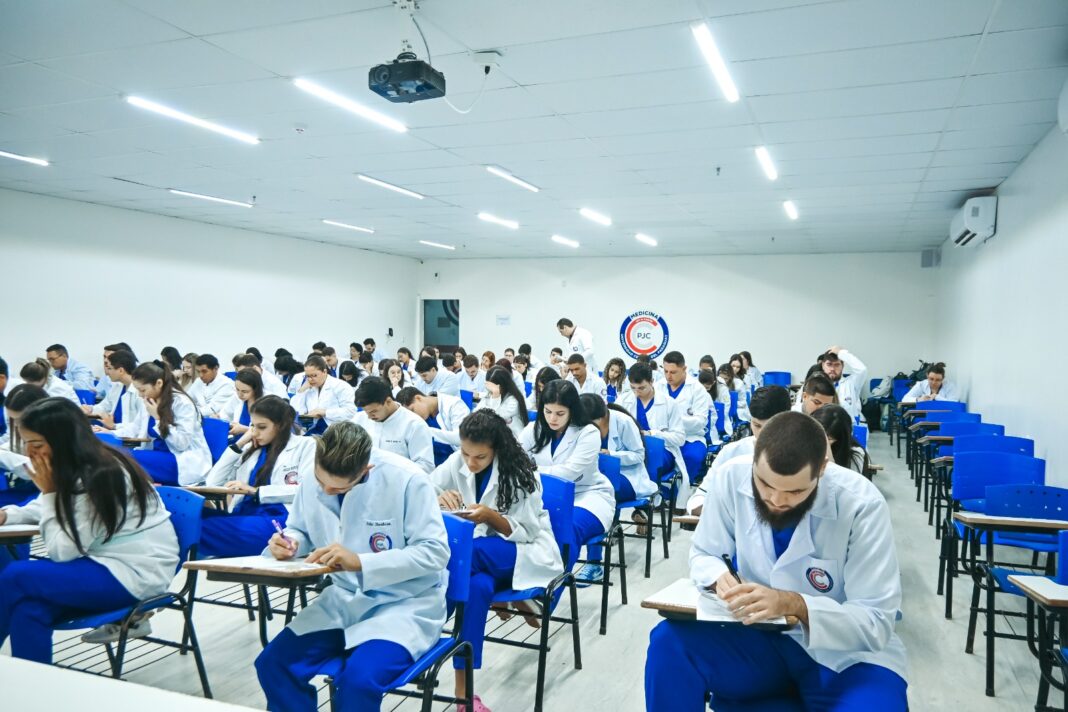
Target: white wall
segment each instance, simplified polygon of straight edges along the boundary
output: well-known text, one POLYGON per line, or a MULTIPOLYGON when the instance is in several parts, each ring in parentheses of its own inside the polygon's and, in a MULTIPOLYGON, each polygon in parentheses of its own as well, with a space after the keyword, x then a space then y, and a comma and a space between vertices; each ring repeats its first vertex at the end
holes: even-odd
POLYGON ((748 349, 762 370, 789 370, 799 380, 821 351, 834 344, 846 346, 866 361, 873 377, 903 369, 932 354, 934 320, 918 317, 933 312, 936 271, 920 269, 918 253, 744 256, 630 259, 580 259, 429 261, 419 267, 420 298, 454 298, 460 300, 461 343, 467 347, 491 347, 498 353, 527 340, 543 360, 552 346, 564 344, 554 325, 559 317, 566 317, 592 330, 600 363, 622 353, 618 332, 625 317, 638 309, 653 310, 665 318, 671 334, 668 349, 679 349, 694 366, 702 354, 711 353, 718 363, 737 350, 748 349), (496 315, 509 315, 511 326, 496 326, 496 315))
POLYGON ((141 359, 157 358, 161 347, 174 344, 181 352, 214 353, 228 367, 232 355, 256 345, 268 359, 282 345, 302 360, 314 342, 323 339, 347 355, 349 342, 371 336, 387 351, 413 340, 415 328, 414 289, 400 275, 411 272, 414 260, 144 213, 0 189, 0 282, 7 306, 0 324, 0 351, 15 375, 24 363, 44 354, 45 347, 57 341, 66 345, 73 356, 100 372, 103 344, 127 340, 141 359), (391 326, 396 336, 390 341, 384 337, 391 326))
POLYGON ((1048 458, 1047 482, 1068 487, 1068 472, 1063 471, 1068 453, 1068 440, 1064 439, 1065 407, 1063 399, 1065 354, 1068 350, 1068 292, 1065 288, 1068 255, 1068 138, 1055 127, 998 189, 997 236, 977 248, 943 247, 941 323, 946 325, 938 340, 950 374, 968 388, 970 409, 982 413, 985 421, 1006 424, 1008 434, 1032 437, 1036 442, 1036 455, 1048 458))

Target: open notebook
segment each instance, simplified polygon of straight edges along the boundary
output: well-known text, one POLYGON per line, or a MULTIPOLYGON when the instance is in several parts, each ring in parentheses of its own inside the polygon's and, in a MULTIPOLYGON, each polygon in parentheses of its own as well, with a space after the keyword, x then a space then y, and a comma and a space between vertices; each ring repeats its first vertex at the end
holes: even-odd
MULTIPOLYGON (((711 622, 725 624, 743 624, 740 620, 731 612, 726 603, 715 594, 705 589, 700 589, 697 597, 696 616, 698 621, 711 622)), ((768 630, 784 630, 792 627, 784 616, 750 625, 752 628, 768 630)))

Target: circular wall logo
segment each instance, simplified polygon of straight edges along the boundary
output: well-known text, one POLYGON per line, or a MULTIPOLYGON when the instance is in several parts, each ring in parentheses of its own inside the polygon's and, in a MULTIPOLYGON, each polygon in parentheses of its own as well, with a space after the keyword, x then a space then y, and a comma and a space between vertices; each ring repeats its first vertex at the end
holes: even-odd
POLYGON ((634 312, 625 318, 620 328, 620 343, 625 352, 631 357, 648 356, 655 359, 666 350, 669 338, 669 330, 665 320, 657 313, 642 310, 634 312))

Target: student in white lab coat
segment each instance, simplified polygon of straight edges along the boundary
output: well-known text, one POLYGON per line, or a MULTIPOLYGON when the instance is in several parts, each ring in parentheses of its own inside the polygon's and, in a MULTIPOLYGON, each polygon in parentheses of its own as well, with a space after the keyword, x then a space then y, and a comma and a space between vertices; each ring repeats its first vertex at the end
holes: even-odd
POLYGON ((864 390, 867 373, 867 367, 861 360, 849 351, 839 346, 833 346, 818 358, 824 372, 835 386, 838 396, 839 403, 855 420, 862 419, 862 407, 861 396, 864 390), (843 375, 844 366, 849 366, 850 372, 847 376, 843 375))
POLYGON ((553 366, 546 366, 539 371, 534 380, 531 393, 526 399, 527 411, 535 411, 540 410, 538 403, 539 396, 546 384, 554 380, 561 380, 562 378, 557 368, 553 366))
POLYGON ((486 394, 478 403, 475 410, 489 409, 501 417, 512 431, 515 437, 519 437, 529 422, 529 416, 524 395, 518 388, 505 369, 499 366, 495 366, 487 373, 485 382, 486 394))
POLYGON ((927 370, 926 379, 915 383, 902 399, 902 403, 911 403, 932 401, 960 401, 960 395, 956 386, 953 382, 947 381, 945 375, 945 364, 940 362, 930 366, 927 370))
POLYGON ((603 379, 606 385, 607 398, 606 399, 608 403, 614 403, 624 394, 629 391, 629 382, 627 378, 627 370, 625 364, 622 359, 615 357, 606 362, 603 379))
POLYGON ((409 460, 428 474, 434 467, 434 459, 431 432, 426 422, 413 412, 401 406, 392 396, 390 387, 381 378, 367 377, 355 393, 355 405, 363 410, 352 419, 370 434, 375 447, 398 455, 409 460))
POLYGON ((328 367, 328 371, 329 375, 336 378, 338 376, 337 369, 340 361, 336 351, 333 347, 326 346, 321 353, 328 367))
POLYGON ((284 398, 288 398, 287 386, 273 373, 265 369, 255 354, 247 353, 235 357, 234 362, 235 371, 239 372, 243 370, 252 369, 260 375, 265 395, 275 395, 284 398))
POLYGON ((733 428, 729 415, 730 400, 728 388, 720 382, 715 370, 706 368, 701 368, 698 373, 697 380, 709 395, 711 403, 710 408, 709 438, 710 444, 717 445, 733 435, 733 428), (715 407, 717 403, 721 405, 723 410, 722 433, 719 428, 719 410, 715 407))
POLYGON ((259 373, 251 369, 237 372, 235 380, 235 394, 221 416, 230 423, 229 435, 231 440, 231 444, 248 431, 251 423, 251 408, 257 401, 265 396, 265 392, 262 378, 259 373))
POLYGON ((347 360, 339 363, 337 371, 339 379, 348 384, 351 388, 355 389, 366 375, 356 363, 347 360))
POLYGON ((291 404, 302 419, 312 419, 312 424, 305 431, 306 435, 323 433, 330 424, 351 420, 356 414, 356 407, 353 400, 355 391, 345 382, 329 375, 327 365, 322 356, 312 355, 306 360, 304 368, 305 381, 291 400, 291 404))
POLYGON ((317 689, 309 684, 320 662, 339 655, 347 658, 342 672, 335 678, 340 711, 377 712, 390 683, 438 641, 447 615, 445 598, 449 545, 434 490, 425 474, 405 459, 373 447, 370 435, 352 422, 335 423, 316 441, 315 476, 302 480, 283 533, 272 535, 267 551, 280 561, 307 555, 307 562, 333 566, 332 583, 263 650, 254 664, 270 710, 293 712, 314 712, 317 708, 317 689))
POLYGON ((738 353, 742 360, 742 365, 745 370, 747 385, 753 388, 761 388, 764 384, 763 373, 753 362, 752 357, 749 351, 743 350, 738 353))
POLYGON ((772 697, 793 697, 796 709, 905 711, 906 707, 906 650, 894 630, 901 605, 901 583, 888 507, 878 488, 858 474, 828 462, 828 443, 823 429, 809 416, 791 412, 773 416, 757 437, 753 458, 735 457, 709 485, 709 496, 693 539, 690 558, 692 580, 700 588, 712 587, 742 625, 711 626, 697 621, 662 621, 651 633, 645 673, 646 709, 697 712, 708 709, 707 693, 711 692, 714 709, 747 709, 772 697), (750 625, 787 615, 800 622, 785 633, 756 630, 750 625), (736 559, 741 581, 729 572, 725 557, 736 559))
POLYGON ((34 361, 24 365, 20 371, 20 378, 25 383, 43 388, 50 396, 64 398, 77 404, 81 404, 73 387, 68 382, 58 378, 52 373, 50 365, 46 360, 39 358, 34 361))
MULTIPOLYGON (((525 428, 519 440, 521 446, 532 457, 539 472, 575 482, 574 537, 578 547, 606 531, 614 519, 616 498, 611 482, 597 469, 601 440, 599 431, 589 420, 574 384, 560 379, 548 383, 542 391, 537 419, 525 428)), ((587 551, 587 563, 578 575, 588 584, 598 580, 603 573, 598 559, 593 558, 597 551, 596 547, 587 551)))
POLYGON ((171 372, 151 363, 142 363, 133 372, 133 383, 141 398, 144 407, 138 421, 117 429, 115 435, 121 437, 151 438, 150 442, 131 452, 133 456, 156 483, 167 485, 192 485, 202 483, 212 464, 212 457, 204 435, 201 416, 194 402, 176 382, 171 372))
POLYGON ((400 347, 397 351, 397 356, 396 360, 400 367, 411 376, 414 376, 413 372, 416 362, 410 349, 406 347, 400 347))
POLYGON ((403 369, 398 361, 391 359, 383 359, 378 364, 378 375, 390 385, 393 397, 396 397, 400 390, 406 387, 414 386, 413 376, 403 369))
POLYGON ((143 407, 140 397, 134 387, 132 374, 137 365, 134 355, 128 351, 112 351, 105 360, 105 372, 108 376, 111 387, 103 400, 95 405, 81 405, 83 412, 96 418, 93 428, 94 432, 106 432, 114 430, 125 423, 135 422, 140 418, 143 407))
POLYGON ((564 379, 574 384, 580 394, 591 393, 598 396, 607 401, 607 385, 595 372, 591 370, 581 354, 576 353, 569 356, 567 360, 568 374, 564 379))
POLYGON ((581 394, 580 399, 584 408, 593 425, 597 426, 601 439, 601 454, 609 455, 620 459, 621 473, 624 478, 621 489, 616 491, 616 498, 618 502, 631 501, 639 498, 650 497, 657 494, 659 488, 649 477, 644 465, 645 459, 644 441, 637 423, 632 415, 621 406, 616 404, 607 404, 593 394, 581 394))
POLYGON ((458 397, 445 394, 425 395, 413 387, 406 387, 398 393, 395 400, 402 406, 424 420, 430 429, 433 445, 435 465, 439 465, 452 455, 460 441, 459 434, 460 424, 471 412, 466 403, 458 397))
MULTIPOLYGON (((472 644, 475 670, 482 668, 482 652, 488 612, 495 592, 512 589, 521 590, 546 586, 564 570, 559 548, 554 538, 548 513, 542 505, 540 480, 537 470, 501 418, 491 411, 483 410, 468 415, 460 429, 460 450, 432 472, 430 478, 438 494, 438 503, 444 511, 467 510, 465 514, 457 515, 476 523, 470 587, 459 638, 472 644)), ((454 658, 456 697, 467 695, 462 659, 454 658)), ((490 712, 477 695, 473 705, 475 711, 490 712)), ((527 605, 521 605, 516 608, 537 624, 527 605)))
POLYGON ((535 375, 539 370, 545 366, 545 363, 533 355, 531 345, 528 343, 523 343, 518 348, 517 355, 521 355, 526 356, 528 363, 528 372, 535 375))
POLYGON ((525 384, 532 381, 535 374, 531 369, 528 357, 522 354, 517 354, 514 360, 512 360, 512 366, 514 374, 518 376, 525 398, 525 384))
POLYGON ((568 372, 566 360, 563 350, 559 347, 553 347, 550 352, 548 365, 554 368, 562 378, 567 375, 568 372))
POLYGON ((462 365, 462 370, 458 375, 458 391, 468 391, 473 393, 481 393, 485 392, 485 372, 479 368, 479 362, 477 357, 473 355, 467 355, 463 358, 462 365))
POLYGON ((807 379, 801 389, 801 400, 793 406, 794 411, 812 415, 818 410, 828 405, 835 405, 839 404, 838 394, 832 382, 824 375, 817 373, 807 379))
POLYGON ((275 374, 286 387, 287 391, 287 397, 293 395, 300 386, 303 379, 303 364, 290 355, 282 355, 275 360, 274 365, 275 374))
POLYGON ((747 391, 742 379, 738 377, 730 363, 721 364, 718 373, 718 379, 727 392, 728 400, 732 393, 736 394, 736 417, 732 422, 732 427, 737 428, 742 423, 748 422, 749 418, 746 396, 747 391))
POLYGON ((204 417, 221 418, 235 393, 233 380, 224 375, 220 374, 220 364, 217 358, 211 354, 202 354, 197 357, 196 362, 197 381, 187 390, 188 394, 194 401, 204 417))
POLYGON ((205 509, 198 554, 201 558, 216 557, 250 556, 259 553, 274 530, 273 521, 284 523, 288 516, 287 502, 291 502, 299 484, 304 478, 314 478, 315 440, 294 434, 295 412, 288 401, 277 396, 263 396, 252 404, 250 426, 235 443, 229 446, 207 476, 206 485, 232 489, 236 496, 231 498, 229 512, 216 509, 205 509), (261 493, 266 486, 289 491, 281 494, 271 493, 269 502, 261 501, 261 493))
MULTIPOLYGON (((23 383, 12 389, 5 399, 4 408, 6 434, 0 446, 0 469, 8 471, 11 475, 8 489, 0 491, 0 506, 13 505, 24 505, 38 496, 39 491, 32 481, 32 466, 26 454, 24 444, 19 434, 18 424, 21 413, 35 403, 49 398, 48 394, 39 387, 23 383)), ((6 548, 0 548, 0 567, 10 560, 6 548)), ((25 560, 29 554, 29 546, 25 545, 18 557, 25 560)))
POLYGON ((134 355, 135 365, 136 363, 136 356, 130 346, 124 342, 116 342, 118 343, 106 345, 103 350, 103 360, 104 372, 101 378, 97 382, 95 387, 96 393, 96 397, 98 401, 105 399, 111 389, 112 384, 108 372, 108 357, 113 353, 117 351, 126 351, 134 355))
POLYGON ((412 385, 425 394, 442 393, 459 396, 459 384, 457 376, 453 373, 439 368, 436 360, 431 356, 423 356, 415 363, 415 369, 417 376, 412 385))
POLYGON ((754 393, 750 404, 751 426, 752 435, 726 444, 720 451, 702 482, 694 489, 686 504, 687 514, 699 515, 702 511, 708 488, 722 473, 726 464, 736 457, 752 455, 756 439, 765 423, 778 413, 791 411, 791 397, 788 390, 781 386, 766 386, 757 389, 754 393))
POLYGON ((682 475, 678 490, 678 502, 685 502, 690 492, 690 479, 686 463, 681 450, 686 440, 686 431, 678 403, 665 393, 658 393, 653 384, 651 371, 648 365, 639 361, 631 367, 628 375, 631 391, 618 401, 621 406, 634 417, 643 435, 657 437, 664 440, 667 452, 675 459, 671 469, 677 469, 682 475))
POLYGON ((599 369, 595 358, 593 340, 591 332, 583 327, 577 327, 569 318, 562 318, 557 321, 557 328, 560 334, 568 339, 567 355, 576 354, 582 355, 589 370, 596 374, 599 369))
POLYGON ((382 361, 385 357, 382 352, 377 351, 375 339, 368 337, 363 342, 364 352, 369 352, 376 363, 382 361))
POLYGON ((697 380, 688 375, 684 356, 679 351, 670 351, 663 357, 665 380, 656 386, 657 392, 676 401, 685 432, 685 441, 680 449, 692 485, 701 475, 708 448, 705 438, 705 433, 708 426, 710 409, 714 408, 710 396, 697 380))
MULTIPOLYGON (((19 430, 32 465, 32 479, 42 494, 28 506, 0 510, 0 524, 38 524, 48 558, 13 561, 0 572, 0 647, 10 638, 12 656, 47 664, 52 662, 52 627, 77 612, 81 614, 102 613, 132 605, 137 601, 164 593, 175 575, 179 545, 167 511, 147 476, 125 450, 108 447, 93 435, 87 418, 78 406, 64 399, 48 398, 30 406, 20 415, 19 430)), ((147 620, 130 631, 140 637, 150 632, 147 620)))
POLYGON ((57 344, 48 347, 46 351, 46 358, 54 372, 54 376, 59 379, 68 382, 74 390, 80 390, 95 391, 95 378, 90 368, 86 365, 71 359, 65 346, 57 344))
POLYGON ((826 405, 811 414, 819 422, 826 432, 830 445, 832 461, 841 467, 852 470, 870 479, 869 467, 870 463, 866 452, 854 436, 854 422, 847 412, 839 405, 826 405))
MULTIPOLYGON (((192 389, 200 382, 197 373, 196 361, 200 354, 191 352, 183 355, 180 365, 180 369, 176 372, 172 370, 173 375, 178 383, 187 393, 192 389)), ((156 364, 163 368, 169 368, 166 359, 156 364)))

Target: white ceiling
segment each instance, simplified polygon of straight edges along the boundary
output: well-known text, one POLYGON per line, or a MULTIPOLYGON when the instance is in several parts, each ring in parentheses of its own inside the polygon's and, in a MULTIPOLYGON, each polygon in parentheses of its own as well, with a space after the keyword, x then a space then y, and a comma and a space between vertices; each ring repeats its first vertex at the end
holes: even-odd
POLYGON ((1068 74, 1068 0, 769 0, 423 0, 418 12, 437 68, 445 72, 452 103, 464 108, 475 99, 482 77, 469 52, 497 48, 503 55, 475 109, 463 116, 439 100, 392 106, 366 89, 368 67, 393 58, 406 38, 426 57, 415 29, 387 0, 0 0, 0 150, 49 159, 47 169, 0 158, 0 187, 422 258, 886 251, 913 251, 943 242, 953 210, 970 194, 999 185, 1055 122, 1057 96, 1068 74), (387 131, 302 93, 289 80, 305 76, 407 123, 407 135, 387 131), (743 97, 737 104, 725 103, 691 36, 690 22, 707 20, 743 97), (138 95, 258 136, 263 143, 250 146, 134 108, 122 98, 138 95), (257 196, 252 210, 190 200, 165 191, 172 188, 244 200, 257 196), (428 195, 420 202, 361 183, 354 174, 365 173, 428 195), (536 195, 488 174, 483 164, 499 164, 544 189, 536 195), (752 152, 766 143, 781 173, 776 182, 766 180, 752 152), (616 225, 605 229, 578 216, 580 205, 611 215, 616 225), (479 210, 520 221, 514 232, 477 220, 479 210), (322 225, 323 218, 375 227, 373 236, 322 225), (553 232, 582 241, 578 251, 549 242, 553 232), (661 241, 655 251, 632 239, 638 230, 661 241), (452 254, 422 246, 419 239, 458 245, 452 254), (791 223, 780 206, 794 199, 802 218, 791 223))

